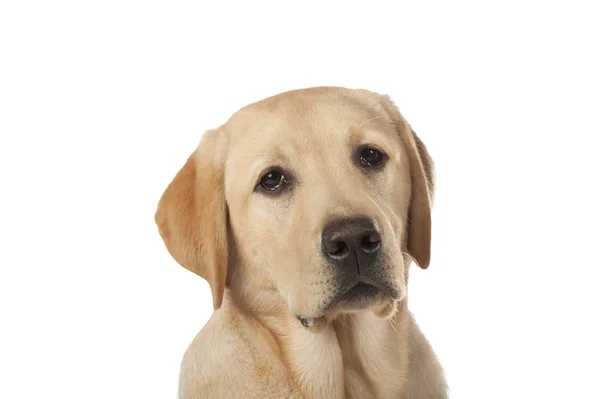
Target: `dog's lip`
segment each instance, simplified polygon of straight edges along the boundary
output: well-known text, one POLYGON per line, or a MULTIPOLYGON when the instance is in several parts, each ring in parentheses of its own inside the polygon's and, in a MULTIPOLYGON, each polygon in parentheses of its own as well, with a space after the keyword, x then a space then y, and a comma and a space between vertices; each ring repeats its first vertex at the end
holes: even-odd
POLYGON ((397 300, 401 298, 401 294, 398 290, 387 284, 380 284, 370 281, 359 280, 359 281, 355 283, 345 290, 339 291, 335 298, 327 308, 325 313, 337 305, 355 301, 356 300, 369 300, 373 299, 378 295, 382 294, 392 299, 397 300))
POLYGON ((371 297, 381 292, 379 288, 371 284, 363 282, 358 282, 349 289, 340 297, 340 301, 351 299, 358 297, 371 297))
POLYGON ((296 317, 303 325, 307 324, 311 325, 315 322, 320 320, 326 317, 326 314, 334 309, 339 305, 345 306, 343 304, 359 299, 363 299, 372 300, 378 295, 382 294, 394 300, 398 300, 401 299, 401 293, 388 284, 376 284, 360 280, 355 283, 344 290, 340 290, 335 294, 334 299, 330 301, 327 307, 317 314, 297 314, 296 317))

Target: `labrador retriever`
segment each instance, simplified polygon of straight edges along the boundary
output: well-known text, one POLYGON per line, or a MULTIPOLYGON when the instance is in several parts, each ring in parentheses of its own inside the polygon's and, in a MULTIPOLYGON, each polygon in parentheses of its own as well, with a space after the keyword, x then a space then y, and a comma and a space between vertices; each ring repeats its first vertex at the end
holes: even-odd
POLYGON ((200 143, 162 195, 155 218, 161 236, 175 261, 208 281, 211 287, 214 313, 186 351, 180 368, 179 398, 447 398, 448 390, 441 364, 407 308, 407 284, 411 260, 424 270, 430 263, 431 216, 434 188, 434 165, 425 147, 388 97, 368 91, 331 87, 320 87, 282 93, 242 108, 220 127, 205 133, 200 143))

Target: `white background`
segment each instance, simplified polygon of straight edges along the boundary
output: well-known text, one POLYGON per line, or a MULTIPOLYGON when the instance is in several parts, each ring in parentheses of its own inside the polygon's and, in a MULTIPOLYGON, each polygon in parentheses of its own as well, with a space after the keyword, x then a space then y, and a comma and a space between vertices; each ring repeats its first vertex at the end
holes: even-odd
POLYGON ((202 131, 221 125, 239 107, 284 90, 321 85, 363 88, 390 94, 431 151, 438 170, 432 265, 426 272, 412 268, 409 304, 445 367, 454 398, 598 398, 599 347, 599 193, 600 28, 593 1, 404 2, 332 3, 288 2, 251 4, 150 1, 6 1, 0 4, 0 398, 174 398, 182 353, 211 314, 209 285, 171 260, 152 221, 159 196, 199 141, 202 131))

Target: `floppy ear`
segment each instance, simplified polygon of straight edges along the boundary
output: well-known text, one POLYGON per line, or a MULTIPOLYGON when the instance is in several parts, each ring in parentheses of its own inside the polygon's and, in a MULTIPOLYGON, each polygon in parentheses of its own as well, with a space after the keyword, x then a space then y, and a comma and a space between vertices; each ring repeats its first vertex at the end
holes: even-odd
POLYGON ((218 309, 222 303, 227 277, 228 250, 227 243, 227 209, 224 192, 224 160, 226 148, 225 140, 218 131, 208 131, 203 136, 198 148, 190 157, 166 189, 159 202, 155 218, 161 236, 169 252, 176 261, 189 270, 199 275, 209 283, 212 291, 214 310, 218 309))
POLYGON ((384 106, 392 118, 394 124, 408 155, 411 181, 411 198, 408 217, 407 238, 407 246, 409 254, 422 269, 426 269, 429 265, 430 261, 431 229, 431 210, 433 203, 435 183, 435 170, 433 161, 423 143, 400 113, 389 97, 385 96, 384 106))

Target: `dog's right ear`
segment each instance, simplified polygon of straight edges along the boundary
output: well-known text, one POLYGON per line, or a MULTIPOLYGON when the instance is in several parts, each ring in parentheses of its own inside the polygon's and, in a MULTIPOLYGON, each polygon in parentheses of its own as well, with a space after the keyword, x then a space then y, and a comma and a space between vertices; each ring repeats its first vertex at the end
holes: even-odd
POLYGON ((161 236, 169 252, 178 263, 205 279, 210 285, 213 298, 213 306, 215 310, 221 307, 227 278, 228 249, 227 240, 227 207, 224 192, 224 164, 227 148, 226 139, 219 130, 205 132, 197 149, 190 157, 166 189, 159 202, 155 218, 161 236))

